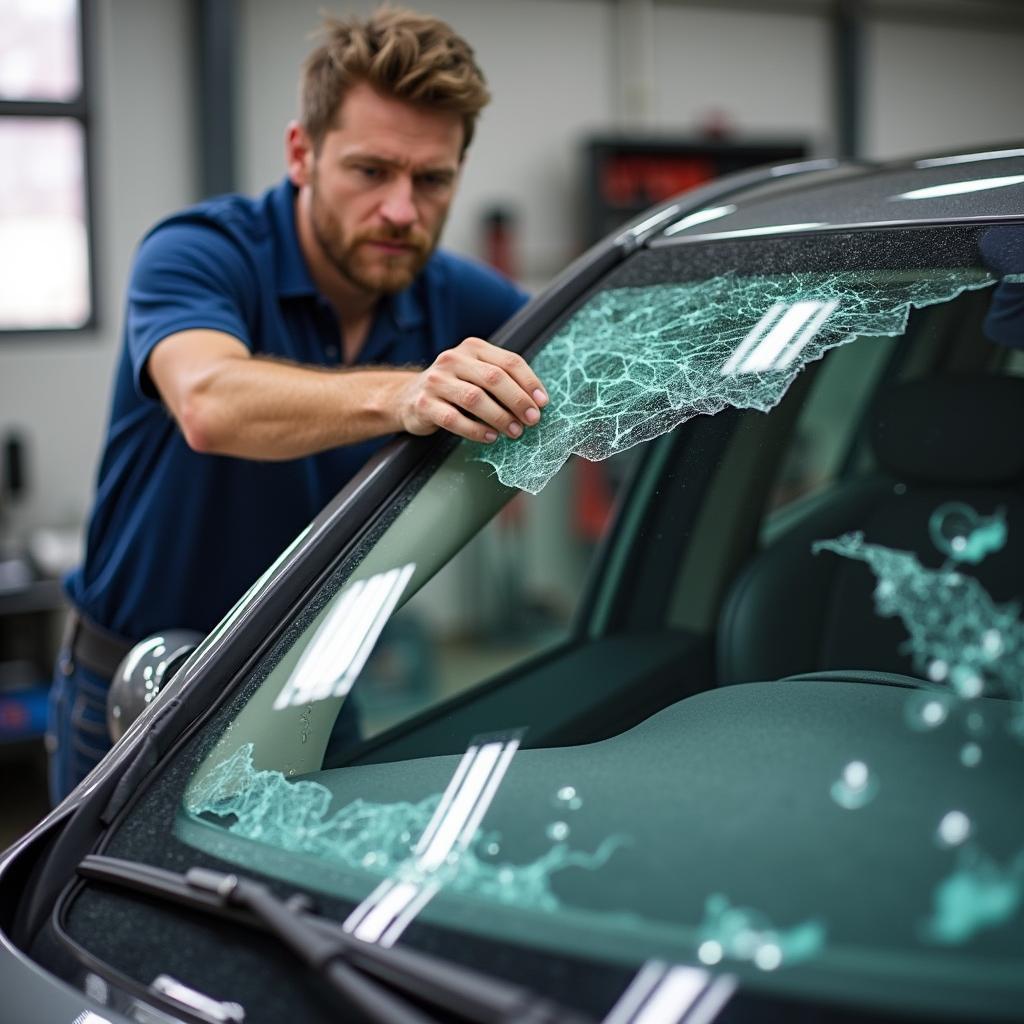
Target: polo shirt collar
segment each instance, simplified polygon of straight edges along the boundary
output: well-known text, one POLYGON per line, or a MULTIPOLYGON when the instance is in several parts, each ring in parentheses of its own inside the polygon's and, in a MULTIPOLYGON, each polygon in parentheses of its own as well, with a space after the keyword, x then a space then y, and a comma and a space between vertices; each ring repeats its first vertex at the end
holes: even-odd
POLYGON ((294 207, 297 188, 286 176, 280 184, 271 190, 270 203, 278 245, 275 270, 278 295, 284 298, 316 295, 317 291, 299 246, 294 207))
MULTIPOLYGON (((300 248, 295 220, 295 199, 298 188, 286 177, 271 191, 270 202, 279 243, 276 270, 277 291, 280 297, 314 297, 319 295, 300 248)), ((425 310, 417 295, 418 277, 408 289, 383 299, 377 315, 388 314, 399 331, 413 330, 426 320, 425 310)))

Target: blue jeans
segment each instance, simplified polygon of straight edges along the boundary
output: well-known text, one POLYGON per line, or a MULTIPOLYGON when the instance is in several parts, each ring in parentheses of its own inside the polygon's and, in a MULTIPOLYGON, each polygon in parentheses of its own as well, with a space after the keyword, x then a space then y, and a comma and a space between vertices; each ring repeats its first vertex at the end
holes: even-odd
POLYGON ((49 793, 51 802, 55 807, 95 766, 112 746, 106 723, 106 699, 109 681, 83 667, 72 662, 69 650, 59 652, 50 693, 46 745, 49 757, 49 793))

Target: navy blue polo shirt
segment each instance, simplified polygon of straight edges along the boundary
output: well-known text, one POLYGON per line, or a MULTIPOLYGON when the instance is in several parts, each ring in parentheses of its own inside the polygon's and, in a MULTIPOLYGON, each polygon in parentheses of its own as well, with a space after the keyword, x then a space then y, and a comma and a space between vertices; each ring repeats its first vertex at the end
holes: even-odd
MULTIPOLYGON (((160 222, 141 242, 130 278, 122 349, 83 565, 68 576, 65 587, 72 602, 96 623, 132 641, 162 629, 187 628, 208 632, 284 548, 388 438, 282 462, 265 462, 192 452, 148 379, 145 362, 156 344, 173 333, 190 328, 211 328, 233 335, 258 356, 271 356, 320 367, 340 366, 340 330, 332 308, 317 292, 299 248, 294 221, 295 189, 287 179, 258 198, 228 196, 210 200, 160 222)), ((408 289, 382 300, 357 364, 426 366, 443 350, 470 336, 488 337, 526 301, 526 295, 495 271, 439 250, 408 289)))

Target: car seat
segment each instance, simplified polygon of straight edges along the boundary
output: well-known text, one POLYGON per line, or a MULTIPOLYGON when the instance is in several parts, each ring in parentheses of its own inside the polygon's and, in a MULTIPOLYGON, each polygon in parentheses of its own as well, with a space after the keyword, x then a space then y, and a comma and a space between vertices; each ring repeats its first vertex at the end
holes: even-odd
POLYGON ((829 492, 813 500, 811 512, 757 555, 737 575, 723 602, 716 639, 716 674, 719 685, 837 669, 857 669, 923 677, 906 648, 907 632, 899 618, 880 618, 873 602, 876 580, 868 565, 827 552, 812 553, 813 542, 861 530, 867 542, 915 553, 926 568, 938 568, 947 561, 929 535, 931 513, 947 502, 964 502, 983 515, 1004 510, 1008 534, 1005 546, 976 565, 963 565, 960 570, 975 576, 999 604, 1024 595, 1024 379, 977 375, 928 377, 891 386, 879 394, 871 410, 869 441, 876 469, 868 475, 837 483, 829 492))

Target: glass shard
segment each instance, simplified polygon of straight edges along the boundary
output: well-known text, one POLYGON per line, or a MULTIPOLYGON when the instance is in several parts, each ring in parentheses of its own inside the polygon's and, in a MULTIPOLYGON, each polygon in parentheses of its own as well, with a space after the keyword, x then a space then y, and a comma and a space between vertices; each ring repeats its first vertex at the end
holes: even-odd
MULTIPOLYGON (((378 804, 358 799, 329 814, 332 795, 328 787, 311 780, 289 781, 281 771, 256 769, 253 762, 253 744, 248 742, 186 791, 185 808, 190 815, 232 819, 226 827, 230 833, 287 851, 312 855, 330 864, 404 881, 413 881, 397 870, 403 865, 416 865, 419 841, 435 817, 442 799, 439 793, 415 803, 378 804)), ((591 853, 572 849, 566 842, 556 842, 543 856, 523 864, 497 861, 489 853, 495 834, 477 830, 460 856, 438 868, 435 879, 445 888, 524 909, 554 911, 561 905, 550 884, 554 875, 570 867, 595 870, 604 865, 624 840, 612 836, 591 853)))
MULTIPOLYGON (((946 568, 930 569, 923 566, 915 554, 865 542, 863 534, 857 531, 836 539, 816 542, 811 549, 816 553, 827 551, 866 563, 878 581, 874 591, 875 608, 881 617, 899 617, 909 634, 907 647, 916 669, 933 682, 949 687, 956 695, 968 700, 989 692, 1024 700, 1024 625, 1019 620, 1020 608, 1016 603, 997 604, 976 578, 946 568)), ((937 726, 945 717, 942 706, 933 707, 926 701, 920 708, 922 728, 937 726)), ((974 553, 995 542, 991 531, 981 541, 973 531, 964 550, 974 553)))
POLYGON ((933 912, 923 929, 924 937, 936 943, 959 944, 967 941, 980 931, 1006 922, 1016 914, 1024 897, 1024 850, 1005 868, 975 848, 966 848, 960 855, 957 869, 940 884, 935 892, 933 912))
POLYGON ((809 920, 787 929, 779 929, 762 913, 753 909, 733 906, 725 895, 717 893, 707 898, 703 920, 698 928, 698 959, 711 967, 725 958, 750 962, 765 972, 804 961, 818 954, 824 946, 826 933, 822 922, 809 920))
POLYGON ((904 333, 911 309, 951 300, 964 291, 992 286, 997 279, 985 273, 950 270, 909 281, 847 273, 795 273, 772 277, 740 277, 731 273, 703 281, 601 291, 580 308, 542 350, 532 365, 551 396, 540 423, 515 441, 501 436, 493 445, 480 445, 476 458, 492 466, 503 484, 538 493, 573 453, 595 462, 666 432, 698 414, 712 415, 730 407, 768 411, 776 405, 801 369, 831 349, 862 336, 895 336, 904 333))

